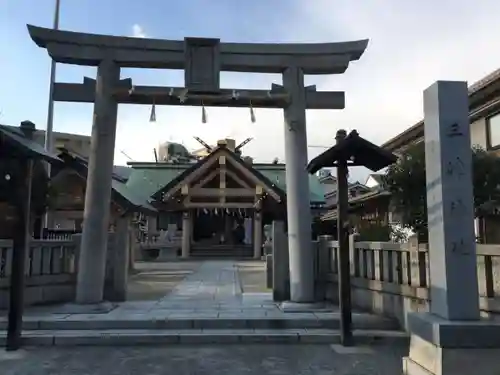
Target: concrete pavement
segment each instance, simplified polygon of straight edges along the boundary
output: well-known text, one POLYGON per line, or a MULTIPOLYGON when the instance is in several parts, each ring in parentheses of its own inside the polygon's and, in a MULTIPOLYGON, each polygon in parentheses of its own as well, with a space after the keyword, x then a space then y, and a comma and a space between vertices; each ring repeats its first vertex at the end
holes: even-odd
POLYGON ((0 353, 0 374, 5 375, 134 375, 138 374, 159 375, 297 375, 398 375, 402 373, 401 357, 407 354, 407 346, 378 346, 353 354, 340 354, 327 345, 260 345, 202 346, 141 347, 115 347, 29 348, 16 359, 5 359, 0 353))

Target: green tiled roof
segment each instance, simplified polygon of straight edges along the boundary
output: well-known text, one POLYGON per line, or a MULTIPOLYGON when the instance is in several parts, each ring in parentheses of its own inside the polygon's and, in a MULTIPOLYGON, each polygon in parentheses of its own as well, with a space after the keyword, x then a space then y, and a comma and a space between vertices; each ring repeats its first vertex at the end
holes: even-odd
MULTIPOLYGON (((155 193, 188 168, 193 164, 141 163, 132 164, 132 170, 126 185, 137 197, 149 198, 155 193)), ((286 179, 285 166, 281 164, 254 164, 252 167, 269 179, 273 183, 286 193, 286 179)), ((310 197, 310 201, 316 203, 324 203, 324 195, 323 188, 316 175, 309 175, 310 197)))
MULTIPOLYGON (((286 174, 284 165, 266 164, 255 164, 253 167, 256 169, 286 193, 286 174)), ((319 179, 316 175, 309 175, 310 200, 311 202, 320 203, 324 203, 324 190, 322 185, 320 184, 319 179)))
POLYGON ((149 198, 185 170, 191 166, 191 164, 157 164, 153 163, 149 164, 142 164, 134 165, 130 175, 126 184, 127 187, 137 195, 149 198))
POLYGON ((157 211, 149 202, 147 198, 140 195, 138 197, 137 193, 128 188, 125 183, 112 179, 112 189, 115 191, 128 201, 130 204, 136 208, 144 211, 155 212, 157 211))
POLYGON ((125 166, 120 166, 116 165, 114 166, 113 167, 113 173, 115 174, 126 181, 130 176, 132 168, 125 166))

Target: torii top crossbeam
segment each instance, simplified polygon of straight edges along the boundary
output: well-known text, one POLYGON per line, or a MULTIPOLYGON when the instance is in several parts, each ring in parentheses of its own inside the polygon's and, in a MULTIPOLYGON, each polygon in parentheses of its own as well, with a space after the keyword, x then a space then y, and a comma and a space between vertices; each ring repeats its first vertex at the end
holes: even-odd
POLYGON ((204 52, 215 52, 221 71, 269 73, 281 73, 292 64, 303 69, 305 74, 342 74, 347 69, 349 62, 360 58, 367 46, 368 40, 334 43, 298 44, 220 43, 219 39, 187 38, 183 41, 111 36, 56 30, 28 25, 30 36, 39 47, 47 48, 49 54, 57 62, 80 65, 96 66, 103 58, 111 56, 121 67, 144 68, 186 69, 186 44, 193 43, 205 47, 204 52), (208 51, 208 47, 214 47, 212 51, 208 51))
MULTIPOLYGON (((346 70, 350 62, 359 59, 367 46, 368 40, 337 43, 309 44, 277 44, 221 43, 219 39, 195 38, 187 38, 183 41, 177 41, 111 36, 71 32, 44 28, 28 25, 30 36, 37 45, 47 49, 48 53, 56 62, 90 66, 98 66, 103 60, 110 59, 119 67, 181 69, 185 70, 185 87, 134 86, 131 79, 122 80, 114 84, 113 95, 117 103, 181 105, 242 107, 285 108, 290 104, 292 92, 282 86, 273 84, 270 90, 236 90, 220 88, 220 71, 235 71, 255 73, 282 73, 290 69, 299 69, 302 74, 341 74, 346 70)), ((95 79, 85 78, 83 84, 71 83, 56 83, 54 87, 53 99, 57 101, 76 102, 95 102, 95 79)), ((343 109, 345 105, 345 92, 317 92, 315 86, 308 86, 305 90, 302 100, 306 109, 343 109)))

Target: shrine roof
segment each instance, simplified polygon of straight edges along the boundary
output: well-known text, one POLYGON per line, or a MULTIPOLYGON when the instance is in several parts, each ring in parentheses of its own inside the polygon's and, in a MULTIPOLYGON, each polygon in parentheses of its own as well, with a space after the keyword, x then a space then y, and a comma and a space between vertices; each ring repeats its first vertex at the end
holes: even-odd
MULTIPOLYGON (((126 184, 130 189, 139 193, 143 196, 151 197, 157 192, 162 189, 173 180, 179 178, 180 175, 190 168, 193 168, 194 164, 148 163, 143 163, 133 162, 128 164, 132 167, 132 172, 126 184)), ((247 166, 261 175, 274 184, 284 193, 286 193, 286 177, 285 164, 259 163, 255 163, 247 166)), ((317 176, 309 175, 310 199, 311 203, 324 204, 324 195, 323 186, 321 185, 317 176)))
POLYGON ((113 173, 121 178, 125 182, 127 181, 130 176, 132 171, 130 167, 124 166, 114 166, 113 169, 113 173))
MULTIPOLYGON (((0 125, 0 134, 7 144, 9 145, 19 152, 19 156, 23 156, 31 158, 45 160, 49 162, 62 162, 56 155, 45 150, 44 147, 32 140, 26 137, 21 128, 19 127, 4 125, 0 125)), ((34 124, 30 123, 33 127, 33 132, 35 129, 34 124)), ((28 121, 23 123, 29 123, 28 121)))
POLYGON ((158 194, 161 192, 165 193, 206 163, 212 162, 220 155, 225 155, 241 166, 252 174, 262 183, 264 188, 279 201, 285 198, 285 191, 278 186, 275 182, 262 173, 256 168, 254 168, 252 164, 247 163, 237 154, 225 145, 216 147, 207 156, 195 163, 191 164, 189 168, 186 169, 181 173, 175 177, 163 187, 153 194, 153 198, 158 198, 158 194))
MULTIPOLYGON (((136 211, 140 211, 148 213, 158 211, 149 203, 149 199, 133 191, 126 186, 126 179, 120 174, 115 173, 117 170, 115 166, 115 171, 112 176, 112 199, 121 206, 126 209, 131 208, 136 211)), ((59 157, 67 163, 67 165, 84 178, 87 178, 88 166, 88 160, 82 156, 65 149, 60 149, 59 157)))

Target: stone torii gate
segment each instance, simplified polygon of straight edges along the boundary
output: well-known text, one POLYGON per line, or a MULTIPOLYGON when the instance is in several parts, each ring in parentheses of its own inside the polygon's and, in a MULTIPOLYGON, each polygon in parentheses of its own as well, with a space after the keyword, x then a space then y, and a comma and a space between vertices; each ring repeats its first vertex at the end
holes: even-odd
POLYGON ((368 40, 337 43, 313 44, 269 44, 221 43, 219 39, 187 38, 182 41, 131 38, 70 32, 37 27, 28 25, 30 36, 39 47, 46 48, 51 58, 60 63, 97 66, 97 80, 84 78, 83 83, 55 83, 53 99, 57 101, 94 103, 91 149, 85 201, 85 219, 83 229, 77 288, 77 303, 101 303, 104 278, 110 193, 116 131, 117 105, 121 103, 171 105, 284 108, 288 231, 290 267, 291 301, 307 303, 314 301, 313 261, 311 245, 311 221, 307 164, 306 109, 343 109, 345 105, 344 92, 318 92, 315 86, 304 86, 304 74, 340 74, 345 72, 350 62, 360 58, 367 46, 368 40), (185 71, 185 87, 134 86, 131 79, 120 79, 121 67, 142 68, 181 69, 185 71), (257 73, 278 73, 283 75, 283 85, 272 85, 271 90, 220 89, 220 71, 231 71, 257 73))

